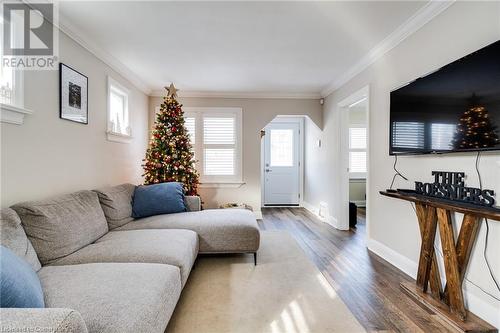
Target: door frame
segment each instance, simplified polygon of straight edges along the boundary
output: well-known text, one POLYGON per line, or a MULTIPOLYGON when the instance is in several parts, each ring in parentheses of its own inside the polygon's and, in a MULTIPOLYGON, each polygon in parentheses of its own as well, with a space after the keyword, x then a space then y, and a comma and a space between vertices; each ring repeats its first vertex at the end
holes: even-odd
POLYGON ((366 161, 367 165, 366 180, 366 238, 370 235, 369 213, 370 205, 370 197, 369 193, 370 185, 370 112, 370 87, 367 85, 347 97, 338 103, 339 118, 339 132, 340 154, 339 158, 340 164, 338 169, 340 200, 340 206, 338 222, 336 227, 341 230, 349 230, 349 169, 349 107, 365 98, 366 100, 366 124, 367 134, 366 161))
MULTIPOLYGON (((299 157, 298 161, 299 165, 299 207, 303 207, 304 193, 303 195, 304 189, 304 116, 284 115, 278 115, 265 126, 273 122, 276 123, 299 123, 299 157)), ((264 136, 261 136, 260 155, 260 164, 261 198, 261 208, 272 207, 272 206, 264 206, 265 196, 265 150, 265 141, 264 136)), ((278 206, 281 207, 298 207, 296 206, 278 206)), ((265 127, 261 130, 264 131, 265 127)))

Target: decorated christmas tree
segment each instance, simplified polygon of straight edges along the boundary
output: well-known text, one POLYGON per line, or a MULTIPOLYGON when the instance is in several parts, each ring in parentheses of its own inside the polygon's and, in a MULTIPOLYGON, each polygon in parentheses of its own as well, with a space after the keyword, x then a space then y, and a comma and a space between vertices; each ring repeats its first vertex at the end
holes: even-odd
POLYGON ((488 112, 485 107, 480 105, 474 95, 473 97, 471 105, 460 118, 455 135, 453 139, 453 147, 460 149, 474 149, 494 147, 500 143, 500 140, 496 132, 496 128, 490 121, 488 112))
POLYGON ((143 161, 145 184, 152 184, 166 182, 178 182, 183 183, 187 195, 197 195, 197 189, 199 182, 199 176, 195 168, 195 162, 189 135, 185 126, 184 115, 181 104, 177 100, 177 90, 172 83, 168 88, 166 86, 167 94, 156 116, 156 121, 152 133, 145 159, 143 161))

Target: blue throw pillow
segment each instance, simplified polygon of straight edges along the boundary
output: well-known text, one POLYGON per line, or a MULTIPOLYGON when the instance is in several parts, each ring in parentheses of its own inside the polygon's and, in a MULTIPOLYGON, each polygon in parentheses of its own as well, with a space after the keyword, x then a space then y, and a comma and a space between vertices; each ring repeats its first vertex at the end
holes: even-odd
POLYGON ((45 308, 44 298, 40 281, 36 273, 28 262, 19 257, 6 247, 0 245, 0 304, 2 308, 45 308))
POLYGON ((187 210, 184 201, 184 193, 182 184, 177 182, 169 182, 167 183, 163 183, 136 187, 133 198, 133 206, 132 217, 137 218, 146 217, 156 215, 184 212, 187 210))

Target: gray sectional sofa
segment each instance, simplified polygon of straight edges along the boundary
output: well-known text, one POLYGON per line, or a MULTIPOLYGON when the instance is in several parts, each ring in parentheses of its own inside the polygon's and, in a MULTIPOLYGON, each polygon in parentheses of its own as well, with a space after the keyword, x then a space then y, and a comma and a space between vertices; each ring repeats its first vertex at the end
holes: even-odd
POLYGON ((259 247, 260 235, 257 223, 252 213, 246 210, 200 210, 199 197, 186 197, 187 212, 154 216, 136 220, 132 218, 132 197, 135 187, 129 183, 93 191, 82 191, 42 201, 20 203, 1 211, 1 244, 31 264, 41 280, 46 308, 36 309, 2 308, 0 312, 1 321, 0 331, 23 332, 35 329, 54 332, 164 332, 197 257, 199 253, 256 253, 259 247))

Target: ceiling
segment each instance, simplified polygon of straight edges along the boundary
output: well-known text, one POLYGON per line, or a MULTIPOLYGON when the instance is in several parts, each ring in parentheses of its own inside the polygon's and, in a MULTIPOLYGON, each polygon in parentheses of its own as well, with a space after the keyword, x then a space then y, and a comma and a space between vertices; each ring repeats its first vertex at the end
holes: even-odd
POLYGON ((229 94, 250 93, 303 94, 318 95, 336 79, 344 74, 427 3, 421 1, 309 2, 195 2, 131 1, 64 1, 59 3, 61 24, 81 41, 104 54, 129 72, 149 90, 159 90, 172 81, 181 91, 210 93, 223 92, 229 94))

